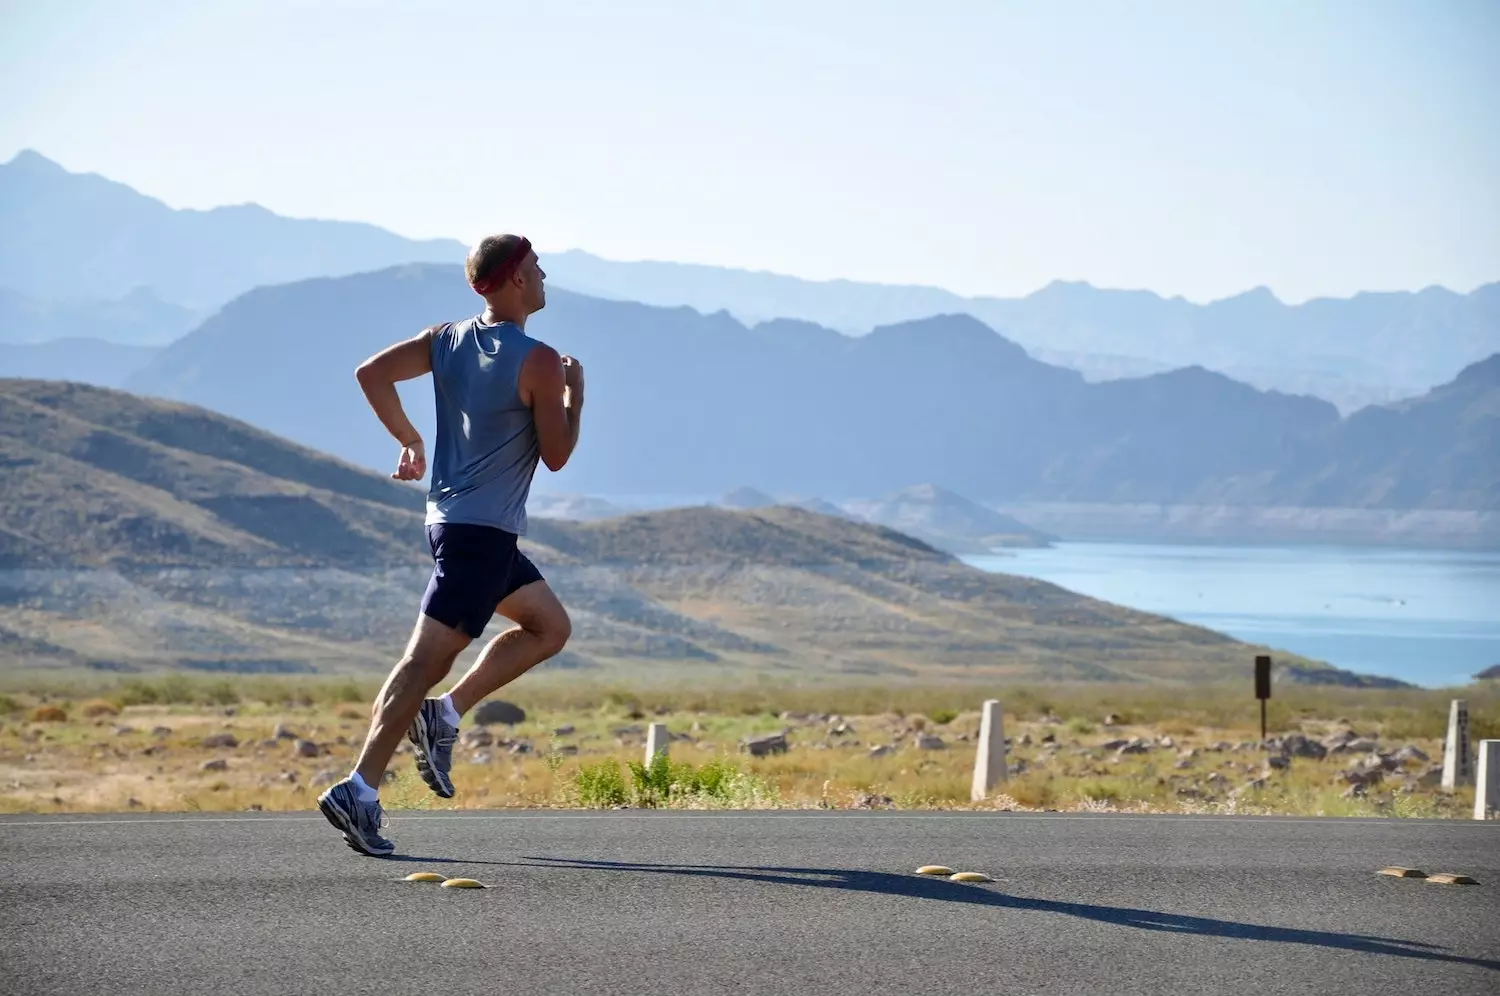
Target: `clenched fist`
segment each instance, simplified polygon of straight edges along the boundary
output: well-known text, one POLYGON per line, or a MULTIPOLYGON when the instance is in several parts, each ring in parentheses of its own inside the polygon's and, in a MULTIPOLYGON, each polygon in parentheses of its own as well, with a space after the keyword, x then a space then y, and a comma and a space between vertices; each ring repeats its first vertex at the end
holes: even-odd
POLYGON ((419 480, 425 475, 426 467, 425 448, 422 440, 418 437, 414 442, 403 447, 396 472, 391 475, 393 479, 405 481, 414 481, 419 480))
POLYGON ((566 354, 561 357, 564 370, 565 387, 574 395, 580 394, 583 390, 584 382, 583 366, 575 357, 566 354))

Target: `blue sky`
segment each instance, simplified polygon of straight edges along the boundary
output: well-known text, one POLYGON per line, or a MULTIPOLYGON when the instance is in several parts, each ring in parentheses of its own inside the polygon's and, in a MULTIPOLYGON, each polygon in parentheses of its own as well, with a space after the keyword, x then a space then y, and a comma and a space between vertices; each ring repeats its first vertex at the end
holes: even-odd
POLYGON ((0 1, 0 161, 30 147, 76 171, 101 172, 181 208, 254 201, 287 215, 372 221, 407 235, 473 239, 494 229, 527 232, 544 252, 580 247, 614 259, 674 259, 829 278, 932 284, 971 294, 1023 294, 1060 278, 1211 300, 1265 284, 1285 300, 1440 284, 1463 292, 1500 274, 1500 3, 1273 0, 1254 2, 780 2, 378 2, 254 0, 47 3, 0 1))

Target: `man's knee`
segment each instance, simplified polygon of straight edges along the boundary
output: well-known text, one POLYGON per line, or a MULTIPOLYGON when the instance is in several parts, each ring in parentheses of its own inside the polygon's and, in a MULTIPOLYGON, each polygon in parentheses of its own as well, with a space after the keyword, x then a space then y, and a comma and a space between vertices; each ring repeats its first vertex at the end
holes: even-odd
POLYGON ((539 614, 530 621, 528 628, 541 644, 541 649, 545 659, 559 654, 571 637, 572 629, 571 621, 565 609, 558 605, 549 611, 539 614))

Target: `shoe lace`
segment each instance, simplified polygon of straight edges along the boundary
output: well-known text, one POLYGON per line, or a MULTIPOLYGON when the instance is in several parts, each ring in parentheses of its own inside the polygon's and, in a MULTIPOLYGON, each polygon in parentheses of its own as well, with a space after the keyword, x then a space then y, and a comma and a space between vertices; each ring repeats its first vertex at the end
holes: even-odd
POLYGON ((382 805, 378 800, 372 803, 364 804, 359 807, 359 818, 362 830, 377 832, 384 827, 389 825, 382 805))

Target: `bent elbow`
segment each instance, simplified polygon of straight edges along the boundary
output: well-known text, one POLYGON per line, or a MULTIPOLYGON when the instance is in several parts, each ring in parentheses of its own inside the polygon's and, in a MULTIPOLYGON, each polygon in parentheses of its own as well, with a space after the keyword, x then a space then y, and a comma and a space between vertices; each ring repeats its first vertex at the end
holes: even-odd
POLYGON ((562 470, 568 462, 567 456, 557 457, 549 457, 544 455, 541 460, 550 472, 556 473, 562 470))

